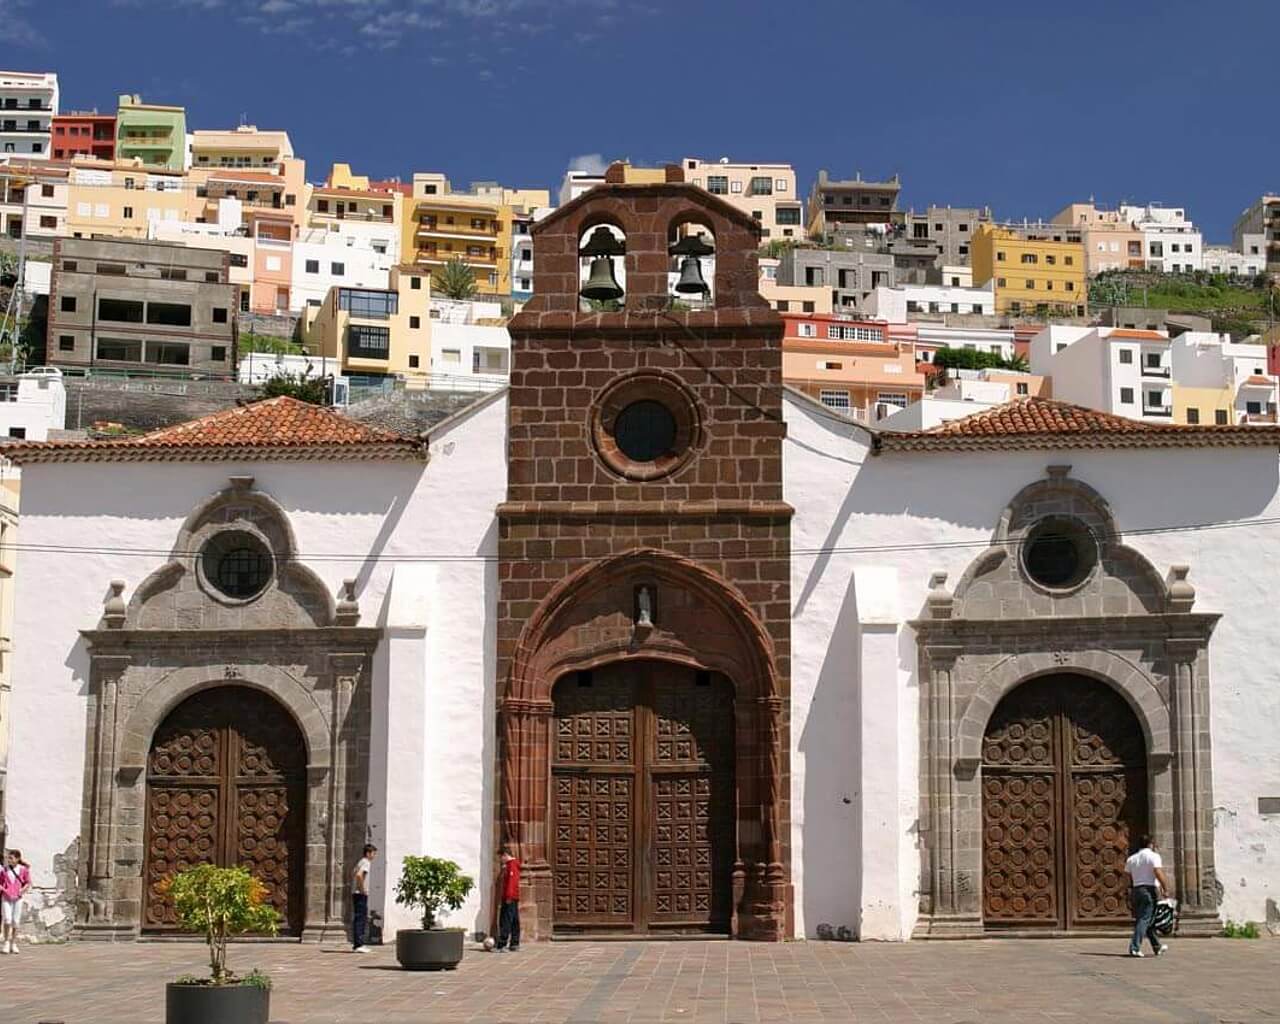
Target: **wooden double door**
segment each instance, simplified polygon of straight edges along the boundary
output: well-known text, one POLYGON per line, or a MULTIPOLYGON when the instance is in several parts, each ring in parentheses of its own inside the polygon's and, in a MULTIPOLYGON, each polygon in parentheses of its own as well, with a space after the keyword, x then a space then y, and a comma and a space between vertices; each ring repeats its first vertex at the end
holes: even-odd
POLYGON ((300 934, 304 916, 303 895, 305 835, 305 742, 290 713, 266 694, 244 686, 225 686, 202 691, 175 707, 155 733, 148 758, 143 923, 145 931, 168 931, 176 928, 172 903, 164 894, 161 882, 172 875, 203 863, 246 867, 266 886, 269 900, 280 914, 283 934, 300 934))
POLYGON ((735 701, 730 683, 720 675, 660 662, 620 662, 562 678, 555 687, 551 782, 554 927, 558 932, 728 933, 730 929, 737 804, 734 769, 735 701))
POLYGON ((1136 838, 1146 829, 1148 812, 1145 743, 1139 721, 1116 691, 1095 679, 1056 675, 1027 682, 1008 694, 994 712, 984 735, 982 776, 984 924, 989 928, 1036 927, 1070 929, 1129 924, 1130 918, 1124 863, 1136 838))

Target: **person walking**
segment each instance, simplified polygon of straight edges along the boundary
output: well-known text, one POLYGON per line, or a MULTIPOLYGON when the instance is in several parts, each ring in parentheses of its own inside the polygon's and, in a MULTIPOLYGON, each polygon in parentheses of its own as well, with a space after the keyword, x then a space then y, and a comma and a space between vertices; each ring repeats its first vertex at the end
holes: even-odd
POLYGON ((377 847, 371 844, 366 844, 363 849, 362 857, 357 863, 353 871, 352 903, 353 907, 352 924, 352 948, 354 953, 368 953, 372 950, 365 943, 368 919, 368 894, 369 880, 373 861, 377 855, 377 847))
POLYGON ((500 854, 500 867, 498 883, 499 902, 498 931, 496 946, 497 952, 507 949, 511 952, 517 952, 520 942, 519 897, 520 893, 520 862, 507 846, 500 854))
POLYGON ((24 897, 31 887, 31 879, 29 866, 22 857, 21 850, 10 849, 7 853, 4 865, 0 872, 0 954, 16 954, 20 952, 17 939, 17 930, 21 921, 24 897))
POLYGON ((1128 956, 1140 958, 1144 956, 1141 946, 1144 935, 1149 940, 1156 957, 1168 952, 1168 946, 1162 943, 1155 927, 1155 917, 1156 905, 1162 891, 1167 897, 1171 888, 1164 872, 1162 859, 1151 836, 1145 834, 1140 841, 1138 850, 1126 860, 1125 871, 1130 878, 1132 906, 1135 919, 1135 925, 1128 956))

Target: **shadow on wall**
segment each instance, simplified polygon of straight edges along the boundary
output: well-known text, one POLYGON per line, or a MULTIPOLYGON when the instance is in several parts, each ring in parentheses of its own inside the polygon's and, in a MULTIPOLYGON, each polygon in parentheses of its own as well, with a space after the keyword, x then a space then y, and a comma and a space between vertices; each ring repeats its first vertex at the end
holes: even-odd
POLYGON ((483 681, 483 700, 482 781, 481 861, 476 876, 481 892, 480 908, 473 926, 473 932, 489 934, 495 917, 494 901, 497 866, 495 853, 499 840, 495 818, 497 759, 496 721, 496 636, 498 597, 498 566, 494 557, 498 549, 498 522, 493 519, 482 540, 477 554, 490 557, 484 568, 483 681))
POLYGON ((835 620, 798 747, 804 758, 804 773, 801 876, 804 880, 802 898, 805 930, 810 937, 846 940, 855 939, 862 900, 860 858, 863 845, 859 822, 860 721, 858 711, 861 672, 859 627, 853 578, 850 574, 835 620))

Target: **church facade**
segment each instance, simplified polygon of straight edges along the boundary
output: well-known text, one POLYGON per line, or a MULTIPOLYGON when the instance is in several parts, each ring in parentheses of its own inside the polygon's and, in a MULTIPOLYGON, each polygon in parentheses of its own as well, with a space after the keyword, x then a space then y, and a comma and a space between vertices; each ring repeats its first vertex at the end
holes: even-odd
POLYGON ((411 441, 279 398, 132 440, 15 445, 25 478, 5 829, 35 867, 34 936, 127 939, 173 927, 159 881, 193 862, 246 863, 267 882, 288 933, 317 941, 342 933, 349 866, 367 841, 383 850, 371 901, 387 931, 413 923, 391 897, 400 858, 421 852, 455 859, 481 883, 452 923, 489 931, 495 850, 512 843, 525 864, 521 912, 531 939, 578 935, 876 938, 1089 933, 1127 919, 1122 861, 1137 832, 1154 832, 1174 873, 1186 931, 1213 932, 1224 918, 1264 920, 1280 898, 1280 689, 1273 684, 1276 645, 1265 614, 1280 547, 1279 437, 1271 428, 1155 427, 1034 399, 919 434, 874 433, 781 386, 781 322, 756 294, 756 228, 748 218, 700 190, 678 182, 596 188, 537 225, 535 296, 513 322, 512 384, 411 441), (673 309, 666 296, 672 246, 696 230, 715 245, 715 272, 705 304, 673 309), (618 309, 587 309, 579 299, 583 248, 600 228, 613 237, 626 294, 618 309))

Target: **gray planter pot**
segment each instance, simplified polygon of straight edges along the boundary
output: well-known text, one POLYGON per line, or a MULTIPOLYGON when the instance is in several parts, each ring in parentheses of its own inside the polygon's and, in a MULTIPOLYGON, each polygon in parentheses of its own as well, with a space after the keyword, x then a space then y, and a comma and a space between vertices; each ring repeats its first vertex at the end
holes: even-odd
POLYGON ((267 989, 251 985, 228 985, 218 986, 169 983, 166 988, 166 1024, 268 1024, 270 991, 267 989))
POLYGON ((398 962, 405 970, 454 970, 463 958, 464 942, 464 931, 460 929, 433 929, 429 930, 398 930, 396 936, 396 954, 398 962))

